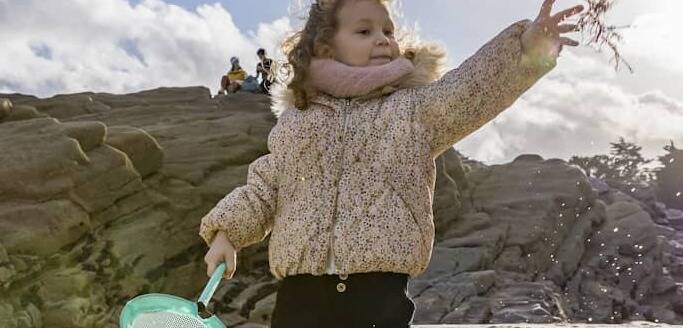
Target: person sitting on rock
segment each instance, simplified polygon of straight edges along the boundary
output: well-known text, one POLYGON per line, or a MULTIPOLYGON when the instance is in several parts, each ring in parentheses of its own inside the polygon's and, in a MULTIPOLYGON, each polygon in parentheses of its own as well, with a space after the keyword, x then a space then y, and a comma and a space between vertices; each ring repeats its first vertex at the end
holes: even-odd
POLYGON ((260 85, 261 92, 270 94, 270 87, 273 82, 273 76, 271 76, 273 60, 267 57, 265 49, 261 48, 257 50, 257 55, 261 61, 257 64, 256 71, 257 71, 256 78, 258 78, 260 74, 262 79, 260 85))
POLYGON ((240 66, 238 57, 233 57, 230 59, 231 65, 231 69, 226 75, 222 76, 221 83, 221 88, 218 94, 226 94, 227 92, 234 93, 240 89, 242 84, 246 78, 246 71, 240 66))

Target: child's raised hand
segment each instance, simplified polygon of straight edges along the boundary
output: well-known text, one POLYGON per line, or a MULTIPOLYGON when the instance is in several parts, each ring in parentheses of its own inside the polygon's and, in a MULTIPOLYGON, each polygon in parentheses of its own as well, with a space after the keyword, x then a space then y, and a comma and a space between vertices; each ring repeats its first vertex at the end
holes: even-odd
POLYGON ((237 253, 233 246, 228 239, 224 231, 219 231, 212 242, 209 250, 204 257, 205 262, 207 265, 207 276, 211 277, 211 276, 220 263, 225 262, 226 266, 225 274, 222 276, 226 279, 231 279, 236 271, 236 255, 237 253))
POLYGON ((536 64, 546 65, 551 67, 555 65, 556 59, 559 55, 564 45, 573 46, 580 45, 577 41, 561 36, 562 33, 574 32, 577 28, 577 24, 560 24, 566 19, 583 11, 584 7, 580 5, 561 11, 556 14, 551 16, 551 11, 555 0, 544 0, 539 15, 522 35, 522 48, 525 55, 536 64))

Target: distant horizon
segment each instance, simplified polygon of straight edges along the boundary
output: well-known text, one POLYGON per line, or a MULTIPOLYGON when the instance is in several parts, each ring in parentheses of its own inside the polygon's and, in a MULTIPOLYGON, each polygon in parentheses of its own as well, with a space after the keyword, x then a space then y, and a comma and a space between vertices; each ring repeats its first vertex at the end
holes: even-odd
MULTIPOLYGON (((227 69, 227 58, 238 55, 247 72, 255 75, 256 49, 262 46, 278 59, 278 45, 283 36, 297 28, 302 23, 297 18, 305 8, 306 1, 282 1, 247 2, 236 0, 203 1, 199 0, 107 0, 87 3, 70 0, 42 1, 11 1, 0 2, 0 36, 6 44, 0 56, 0 93, 17 93, 45 98, 56 95, 87 92, 125 94, 163 87, 205 86, 215 94, 220 76, 227 69)), ((622 55, 634 66, 635 74, 629 74, 625 69, 615 72, 607 49, 601 54, 587 47, 565 48, 556 68, 530 89, 508 109, 476 132, 456 144, 456 149, 468 157, 490 164, 507 163, 520 154, 537 154, 543 157, 568 159, 571 155, 588 156, 609 153, 609 144, 621 136, 643 148, 643 157, 655 159, 670 140, 683 144, 683 61, 683 43, 674 42, 683 28, 683 21, 677 18, 683 10, 683 1, 671 0, 644 2, 637 0, 618 0, 608 19, 611 24, 629 27, 620 31, 625 36, 620 48, 622 55)), ((500 0, 465 0, 454 2, 429 1, 395 1, 399 25, 415 26, 422 39, 440 42, 448 51, 448 69, 454 68, 504 28, 517 20, 535 17, 543 0, 520 0, 513 4, 500 0)), ((577 0, 557 0, 553 12, 584 2, 577 0)))

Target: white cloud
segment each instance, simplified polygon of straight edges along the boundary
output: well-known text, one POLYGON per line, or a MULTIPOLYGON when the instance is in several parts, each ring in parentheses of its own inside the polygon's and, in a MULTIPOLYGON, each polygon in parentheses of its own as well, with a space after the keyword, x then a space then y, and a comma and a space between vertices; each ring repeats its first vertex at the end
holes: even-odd
POLYGON ((146 0, 134 6, 124 0, 0 1, 0 37, 3 41, 3 49, 0 53, 0 89, 46 97, 55 94, 87 91, 125 93, 162 86, 179 86, 204 85, 215 91, 222 75, 228 68, 228 57, 238 56, 248 73, 255 74, 256 50, 261 46, 273 52, 280 38, 291 29, 288 18, 284 17, 273 22, 260 24, 257 33, 242 32, 235 24, 229 12, 219 4, 197 6, 196 11, 189 11, 161 0, 146 0))
POLYGON ((647 158, 653 158, 663 153, 662 148, 671 139, 680 142, 683 138, 683 102, 668 96, 660 90, 654 90, 639 94, 632 93, 604 78, 611 76, 612 68, 606 70, 594 62, 602 60, 576 56, 571 52, 565 52, 556 69, 537 83, 512 106, 476 133, 458 143, 455 147, 466 155, 482 161, 495 164, 509 162, 521 153, 535 153, 547 158, 561 158, 567 160, 573 155, 589 156, 609 153, 609 142, 616 142, 620 136, 643 147, 642 154, 647 158))
MULTIPOLYGON (((619 30, 625 39, 618 45, 622 54, 635 69, 632 75, 623 66, 618 73, 609 61, 613 54, 606 48, 601 54, 587 47, 566 48, 558 62, 558 66, 522 96, 514 105, 478 131, 457 144, 456 148, 468 156, 493 164, 509 162, 521 153, 535 153, 547 158, 560 158, 567 159, 573 155, 589 156, 609 153, 610 142, 617 142, 619 135, 643 147, 642 155, 650 159, 663 153, 662 147, 671 139, 683 144, 683 90, 680 86, 683 81, 683 58, 679 55, 683 50, 678 31, 683 30, 683 22, 678 17, 683 10, 683 2, 676 0, 646 1, 624 0, 618 1, 608 21, 614 25, 632 25, 629 29, 619 30)), ((569 6, 571 1, 557 1, 556 8, 569 6)))

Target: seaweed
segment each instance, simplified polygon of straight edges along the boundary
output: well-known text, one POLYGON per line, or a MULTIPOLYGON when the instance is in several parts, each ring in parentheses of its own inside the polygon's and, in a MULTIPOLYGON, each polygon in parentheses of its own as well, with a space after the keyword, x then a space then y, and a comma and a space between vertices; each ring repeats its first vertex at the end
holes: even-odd
POLYGON ((614 62, 615 70, 619 69, 620 63, 623 63, 633 74, 633 68, 623 57, 619 51, 618 44, 623 39, 622 35, 618 33, 618 29, 629 28, 631 25, 621 26, 608 25, 605 21, 605 15, 613 6, 616 0, 583 0, 588 4, 588 9, 579 16, 576 24, 584 39, 587 39, 586 45, 596 45, 599 53, 604 45, 613 51, 613 56, 609 62, 614 62))

